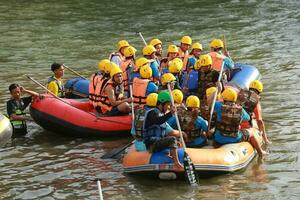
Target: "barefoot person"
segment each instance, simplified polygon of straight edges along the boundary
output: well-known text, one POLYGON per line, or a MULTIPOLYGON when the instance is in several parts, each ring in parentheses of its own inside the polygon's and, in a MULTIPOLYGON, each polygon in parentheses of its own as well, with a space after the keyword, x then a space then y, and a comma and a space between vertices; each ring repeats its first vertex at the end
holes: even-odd
POLYGON ((166 91, 161 91, 158 95, 157 107, 151 109, 146 112, 143 127, 144 132, 143 137, 144 142, 148 150, 153 153, 161 151, 165 149, 170 149, 170 155, 174 162, 174 171, 183 171, 183 165, 179 161, 177 151, 177 140, 180 136, 179 131, 172 129, 166 121, 175 113, 175 107, 170 107, 171 98, 169 93, 166 91), (169 108, 171 110, 168 112, 169 108))

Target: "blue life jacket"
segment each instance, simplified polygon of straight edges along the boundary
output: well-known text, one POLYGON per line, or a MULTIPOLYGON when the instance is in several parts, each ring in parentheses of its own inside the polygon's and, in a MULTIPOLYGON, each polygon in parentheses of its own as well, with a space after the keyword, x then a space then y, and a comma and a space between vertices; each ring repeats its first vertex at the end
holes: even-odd
POLYGON ((160 139, 165 136, 166 124, 167 123, 159 124, 161 125, 155 124, 154 124, 146 128, 146 124, 148 117, 149 112, 150 112, 156 109, 160 114, 162 116, 163 114, 157 108, 153 108, 147 111, 146 112, 143 125, 143 140, 145 143, 146 144, 152 141, 154 141, 160 139))

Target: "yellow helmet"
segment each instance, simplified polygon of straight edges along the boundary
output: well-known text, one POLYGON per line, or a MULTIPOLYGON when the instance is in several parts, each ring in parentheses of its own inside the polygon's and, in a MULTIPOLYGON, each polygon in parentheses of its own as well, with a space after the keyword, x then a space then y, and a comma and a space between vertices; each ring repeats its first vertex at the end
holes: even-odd
MULTIPOLYGON (((217 88, 216 90, 216 87, 211 87, 207 89, 206 92, 206 96, 207 98, 211 96, 212 94, 216 92, 217 88)), ((220 93, 219 92, 216 99, 219 100, 221 97, 220 93)))
POLYGON ((143 66, 149 63, 149 60, 143 57, 142 57, 138 59, 137 59, 135 63, 137 69, 139 69, 143 66))
POLYGON ((110 73, 110 77, 113 78, 113 76, 119 73, 122 73, 122 70, 118 67, 120 66, 115 66, 111 69, 110 73))
POLYGON ((179 51, 178 52, 178 47, 175 45, 169 45, 168 48, 168 53, 178 53, 179 51))
POLYGON ((120 40, 117 45, 119 51, 122 47, 128 47, 129 45, 128 41, 124 40, 120 40))
POLYGON ((260 94, 263 90, 263 86, 262 82, 259 81, 259 80, 255 80, 251 82, 249 88, 252 89, 256 89, 260 94))
POLYGON ((175 76, 171 73, 166 73, 161 76, 161 81, 162 85, 167 85, 167 83, 172 83, 170 82, 176 81, 176 80, 175 76))
POLYGON ((172 95, 175 103, 180 104, 182 103, 183 99, 183 93, 180 91, 182 90, 176 89, 172 91, 172 95))
POLYGON ((159 44, 163 44, 162 43, 159 39, 153 39, 150 41, 150 45, 154 46, 154 47, 159 44))
POLYGON ((181 43, 191 45, 192 44, 192 40, 190 36, 183 36, 181 39, 181 43))
POLYGON ((192 46, 192 50, 195 49, 200 49, 202 52, 203 49, 202 44, 201 44, 197 42, 195 43, 193 43, 192 46))
POLYGON ((220 48, 224 48, 224 45, 222 40, 218 39, 213 39, 210 43, 210 47, 216 49, 220 48))
POLYGON ((135 56, 136 51, 137 51, 134 47, 130 46, 129 46, 125 48, 124 51, 124 55, 126 58, 130 57, 135 56))
POLYGON ((174 58, 174 59, 170 61, 168 65, 168 69, 170 73, 179 73, 183 67, 183 61, 179 58, 174 58))
POLYGON ((155 107, 157 104, 158 98, 158 94, 156 93, 151 93, 147 96, 146 101, 146 105, 148 106, 155 107))
POLYGON ((211 65, 212 63, 212 59, 210 55, 206 54, 205 55, 201 55, 199 59, 197 61, 195 65, 197 65, 197 68, 202 68, 200 67, 211 65))
POLYGON ((156 48, 155 50, 154 46, 150 45, 148 45, 144 47, 142 51, 143 53, 143 55, 149 55, 149 56, 153 54, 155 51, 156 53, 156 48))
POLYGON ((152 70, 150 66, 149 65, 145 65, 141 67, 140 68, 139 72, 141 77, 142 78, 148 79, 152 77, 152 70))
POLYGON ((198 97, 193 95, 189 96, 186 100, 186 106, 189 108, 199 108, 200 106, 200 101, 198 97))
POLYGON ((102 59, 104 60, 99 61, 98 66, 99 70, 105 73, 110 73, 110 71, 112 67, 110 60, 106 59, 102 59))
POLYGON ((222 97, 224 101, 227 101, 236 102, 237 98, 237 93, 234 89, 230 88, 226 88, 222 93, 222 97))

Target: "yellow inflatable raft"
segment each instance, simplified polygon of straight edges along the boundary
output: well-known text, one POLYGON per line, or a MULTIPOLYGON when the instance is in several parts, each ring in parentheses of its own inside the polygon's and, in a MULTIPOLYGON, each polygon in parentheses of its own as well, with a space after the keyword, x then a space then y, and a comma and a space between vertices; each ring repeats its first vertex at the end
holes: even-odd
MULTIPOLYGON (((217 148, 213 148, 211 145, 201 148, 186 148, 186 152, 190 157, 195 167, 198 172, 203 171, 211 171, 228 172, 232 172, 243 169, 249 164, 256 154, 255 150, 249 142, 242 142, 240 143, 236 143, 223 145, 217 148)), ((128 150, 123 159, 124 172, 129 173, 154 172, 173 172, 173 163, 172 159, 168 155, 168 151, 165 151, 152 154, 146 151, 140 152, 138 150, 137 152, 133 144, 128 150)), ((259 139, 262 143, 262 139, 257 129, 253 128, 248 130, 255 134, 259 139)), ((183 162, 183 148, 178 149, 178 153, 180 161, 183 162)))

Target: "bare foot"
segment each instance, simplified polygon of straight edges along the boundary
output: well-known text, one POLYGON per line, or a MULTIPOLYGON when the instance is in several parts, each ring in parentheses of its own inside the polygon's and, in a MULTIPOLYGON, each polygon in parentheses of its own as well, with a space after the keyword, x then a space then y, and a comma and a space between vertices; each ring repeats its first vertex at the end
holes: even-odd
POLYGON ((180 163, 174 163, 173 168, 174 171, 176 172, 180 172, 184 171, 184 168, 182 164, 180 163))
POLYGON ((272 142, 267 139, 267 140, 264 141, 265 144, 268 145, 272 144, 272 142))
POLYGON ((260 155, 258 156, 263 157, 269 154, 269 153, 263 150, 262 149, 261 153, 258 154, 260 155))

